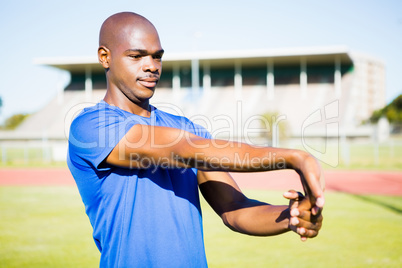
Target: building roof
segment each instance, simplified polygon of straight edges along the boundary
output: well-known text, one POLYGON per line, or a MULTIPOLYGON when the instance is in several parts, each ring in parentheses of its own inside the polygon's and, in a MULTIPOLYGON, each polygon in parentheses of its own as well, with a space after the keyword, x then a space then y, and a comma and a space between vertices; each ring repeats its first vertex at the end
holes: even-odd
MULTIPOLYGON (((299 64, 302 57, 309 63, 333 63, 335 56, 338 56, 342 64, 351 64, 352 60, 348 48, 343 46, 332 46, 330 47, 287 48, 248 50, 208 51, 199 51, 179 53, 172 53, 166 52, 163 58, 164 68, 171 68, 173 64, 178 62, 185 63, 189 63, 194 59, 198 59, 200 63, 207 62, 218 64, 232 64, 237 61, 247 64, 263 63, 271 59, 276 64, 280 63, 289 64, 299 64)), ((86 68, 90 67, 92 71, 103 71, 102 67, 95 56, 91 57, 67 57, 45 58, 38 58, 34 60, 34 64, 50 66, 71 72, 85 72, 86 68)))

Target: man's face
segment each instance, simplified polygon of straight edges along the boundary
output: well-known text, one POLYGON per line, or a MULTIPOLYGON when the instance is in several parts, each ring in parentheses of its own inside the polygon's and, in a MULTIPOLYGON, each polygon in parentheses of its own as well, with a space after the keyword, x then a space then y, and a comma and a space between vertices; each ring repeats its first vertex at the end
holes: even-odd
POLYGON ((111 55, 110 66, 108 72, 110 86, 116 87, 129 99, 133 102, 141 102, 147 100, 152 97, 162 71, 162 60, 163 50, 161 46, 158 34, 155 30, 150 30, 145 27, 138 27, 134 29, 133 27, 128 27, 120 32, 119 40, 111 49, 111 55))

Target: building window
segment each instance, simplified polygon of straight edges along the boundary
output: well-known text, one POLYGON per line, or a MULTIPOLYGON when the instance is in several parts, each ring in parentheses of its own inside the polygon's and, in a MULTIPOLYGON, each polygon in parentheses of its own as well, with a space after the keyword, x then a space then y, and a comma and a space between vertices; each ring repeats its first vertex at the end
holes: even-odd
POLYGON ((84 90, 85 88, 85 74, 81 73, 71 73, 71 77, 69 85, 66 88, 66 90, 84 90))
POLYGON ((324 84, 329 83, 333 84, 334 82, 334 78, 335 66, 333 65, 307 65, 307 83, 310 84, 324 84))
POLYGON ((181 88, 190 88, 192 87, 191 72, 191 67, 189 66, 180 66, 180 78, 181 88))
POLYGON ((107 87, 106 76, 104 72, 100 72, 102 73, 93 73, 92 76, 93 89, 106 89, 107 87))
POLYGON ((173 86, 172 82, 173 78, 173 71, 171 70, 163 70, 158 83, 158 87, 161 88, 172 88, 173 86))
POLYGON ((211 86, 214 87, 219 87, 234 86, 234 67, 226 67, 220 68, 212 67, 211 65, 211 72, 210 70, 211 76, 211 86))
POLYGON ((246 67, 248 66, 243 66, 242 71, 242 81, 244 86, 265 86, 267 82, 266 83, 267 71, 267 67, 265 66, 259 66, 253 67, 255 66, 246 67))
POLYGON ((277 85, 285 85, 300 84, 300 65, 290 66, 279 66, 275 65, 274 68, 274 84, 277 85))

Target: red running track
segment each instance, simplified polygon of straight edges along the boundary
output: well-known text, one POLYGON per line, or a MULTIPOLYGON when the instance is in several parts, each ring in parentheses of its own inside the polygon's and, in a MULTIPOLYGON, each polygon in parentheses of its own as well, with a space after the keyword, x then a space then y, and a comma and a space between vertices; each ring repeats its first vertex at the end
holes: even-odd
MULTIPOLYGON (((383 195, 402 196, 402 172, 358 171, 326 171, 324 173, 326 191, 333 191, 344 192, 352 194, 374 194, 383 195)), ((270 172, 249 174, 238 173, 234 175, 238 184, 241 188, 260 189, 290 190, 288 189, 303 190, 297 173, 291 170, 283 170, 281 171, 272 171, 270 172)))
MULTIPOLYGON (((326 191, 336 191, 354 194, 372 194, 385 195, 402 196, 402 171, 398 172, 362 171, 326 171, 324 173, 326 184, 326 191)), ((4 169, 0 170, 0 185, 76 185, 68 169, 63 168, 61 169, 4 169)), ((256 173, 231 173, 242 190, 243 189, 281 190, 285 191, 290 189, 301 190, 301 184, 296 173, 290 170, 284 170, 280 171, 276 171, 256 173)))

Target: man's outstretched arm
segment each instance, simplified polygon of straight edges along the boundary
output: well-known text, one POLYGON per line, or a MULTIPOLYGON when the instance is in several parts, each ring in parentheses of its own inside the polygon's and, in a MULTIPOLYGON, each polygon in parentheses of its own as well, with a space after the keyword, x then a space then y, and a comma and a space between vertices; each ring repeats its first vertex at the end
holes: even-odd
POLYGON ((106 162, 110 164, 130 168, 137 168, 148 167, 153 164, 168 167, 176 167, 195 168, 205 171, 259 172, 280 169, 293 169, 300 175, 302 184, 309 199, 313 205, 312 213, 317 215, 324 204, 324 198, 321 180, 321 169, 317 160, 306 152, 295 150, 266 147, 258 147, 242 143, 202 138, 180 129, 143 125, 138 124, 132 127, 107 157, 106 162))

